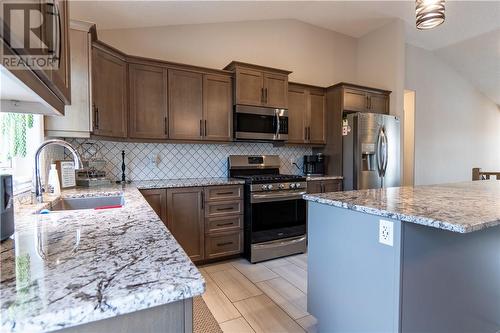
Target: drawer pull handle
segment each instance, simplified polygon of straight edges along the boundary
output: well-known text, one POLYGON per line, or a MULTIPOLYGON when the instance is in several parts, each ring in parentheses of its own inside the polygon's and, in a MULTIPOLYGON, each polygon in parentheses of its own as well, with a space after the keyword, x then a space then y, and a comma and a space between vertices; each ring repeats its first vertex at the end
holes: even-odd
POLYGON ((222 246, 229 245, 233 244, 232 240, 231 242, 217 243, 217 246, 222 246))
POLYGON ((220 223, 216 225, 218 226, 222 226, 231 225, 234 223, 232 222, 229 222, 225 223, 220 223))
POLYGON ((224 208, 217 208, 217 211, 226 211, 233 210, 233 207, 228 207, 224 208))
POLYGON ((218 192, 217 195, 230 195, 234 193, 235 192, 218 192))

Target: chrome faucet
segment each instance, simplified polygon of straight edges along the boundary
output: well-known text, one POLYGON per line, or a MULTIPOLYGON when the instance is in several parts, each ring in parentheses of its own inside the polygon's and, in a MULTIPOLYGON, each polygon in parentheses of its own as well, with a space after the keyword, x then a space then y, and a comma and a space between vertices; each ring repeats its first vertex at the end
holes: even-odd
POLYGON ((71 144, 63 140, 57 139, 51 139, 42 143, 36 151, 35 156, 35 196, 38 203, 43 203, 43 194, 41 182, 40 171, 40 156, 42 151, 46 146, 53 145, 58 145, 68 149, 72 153, 75 165, 75 169, 79 169, 83 167, 79 153, 76 150, 71 144))

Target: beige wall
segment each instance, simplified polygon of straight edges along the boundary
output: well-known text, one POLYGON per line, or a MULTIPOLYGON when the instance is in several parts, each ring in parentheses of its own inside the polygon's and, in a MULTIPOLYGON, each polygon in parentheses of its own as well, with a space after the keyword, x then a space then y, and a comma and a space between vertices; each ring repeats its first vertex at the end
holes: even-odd
POLYGON ((236 60, 294 71, 290 76, 291 81, 327 86, 342 81, 355 82, 356 64, 356 39, 295 20, 267 20, 242 22, 175 26, 131 29, 103 30, 98 31, 99 38, 125 52, 131 54, 214 68, 222 68, 232 60, 236 60))
POLYGON ((500 171, 500 110, 498 106, 478 91, 466 80, 450 67, 432 53, 417 47, 406 45, 406 88, 416 91, 415 132, 415 184, 429 184, 471 180, 472 167, 480 167, 486 170, 500 171))

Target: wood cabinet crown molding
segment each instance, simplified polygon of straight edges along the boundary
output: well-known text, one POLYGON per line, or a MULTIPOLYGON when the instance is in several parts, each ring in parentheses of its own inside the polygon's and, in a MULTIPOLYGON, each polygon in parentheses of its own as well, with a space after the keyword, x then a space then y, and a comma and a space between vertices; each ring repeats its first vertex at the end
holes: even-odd
POLYGON ((253 64, 237 61, 232 61, 232 62, 225 66, 223 70, 233 71, 237 69, 235 68, 241 67, 248 68, 256 70, 265 72, 278 73, 286 75, 288 75, 292 73, 292 71, 285 70, 281 69, 259 65, 253 64))
POLYGON ((392 91, 382 89, 378 88, 369 87, 361 85, 350 83, 344 82, 340 82, 338 83, 328 87, 328 89, 333 88, 351 88, 359 90, 367 91, 372 92, 384 94, 388 95, 392 93, 392 91))

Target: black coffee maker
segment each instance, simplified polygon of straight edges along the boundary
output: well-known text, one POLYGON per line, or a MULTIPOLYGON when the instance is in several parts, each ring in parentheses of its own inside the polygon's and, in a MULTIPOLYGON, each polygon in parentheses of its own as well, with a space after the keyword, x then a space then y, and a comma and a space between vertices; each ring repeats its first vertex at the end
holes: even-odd
POLYGON ((303 171, 304 175, 309 176, 321 176, 325 175, 326 165, 325 157, 323 154, 319 153, 318 154, 312 155, 305 155, 303 159, 303 171))

